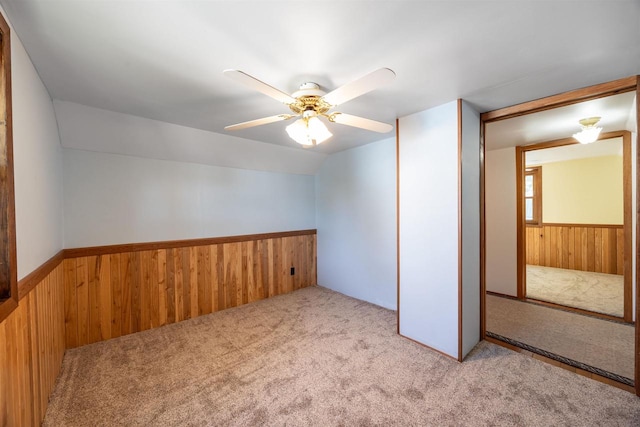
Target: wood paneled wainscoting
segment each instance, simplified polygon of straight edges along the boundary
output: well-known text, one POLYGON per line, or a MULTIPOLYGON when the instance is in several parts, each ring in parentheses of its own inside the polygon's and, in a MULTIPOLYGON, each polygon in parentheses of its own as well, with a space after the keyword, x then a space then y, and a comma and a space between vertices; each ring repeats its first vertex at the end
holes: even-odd
POLYGON ((316 230, 232 237, 65 250, 64 268, 66 341, 67 349, 165 325, 285 293, 316 284, 316 230))
POLYGON ((624 271, 624 230, 622 225, 560 224, 544 224, 540 226, 526 226, 526 264, 533 265, 623 275, 624 271))
POLYGON ((46 411, 49 395, 53 388, 61 366, 65 348, 65 338, 62 251, 19 283, 20 299, 18 306, 0 325, 0 426, 39 426, 46 411))
POLYGON ((0 325, 0 426, 39 426, 44 417, 50 395, 61 367, 65 349, 108 339, 168 324, 285 293, 316 284, 316 230, 299 231, 203 239, 120 245, 63 250, 19 282, 19 306, 0 325))

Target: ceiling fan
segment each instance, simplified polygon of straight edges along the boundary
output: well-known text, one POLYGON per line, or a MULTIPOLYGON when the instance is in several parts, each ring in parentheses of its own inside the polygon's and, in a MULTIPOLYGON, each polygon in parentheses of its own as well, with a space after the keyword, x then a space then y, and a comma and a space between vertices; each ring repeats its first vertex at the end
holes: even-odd
POLYGON ((387 68, 381 68, 328 93, 321 90, 318 84, 311 82, 301 84, 299 90, 290 95, 275 88, 239 70, 225 70, 224 74, 233 80, 265 94, 287 105, 293 114, 282 114, 258 119, 227 126, 225 130, 238 130, 301 117, 286 128, 288 135, 297 142, 304 146, 314 146, 333 136, 319 117, 324 117, 330 122, 337 123, 381 133, 386 133, 393 129, 393 125, 335 111, 331 112, 335 107, 388 83, 395 78, 395 73, 387 68))

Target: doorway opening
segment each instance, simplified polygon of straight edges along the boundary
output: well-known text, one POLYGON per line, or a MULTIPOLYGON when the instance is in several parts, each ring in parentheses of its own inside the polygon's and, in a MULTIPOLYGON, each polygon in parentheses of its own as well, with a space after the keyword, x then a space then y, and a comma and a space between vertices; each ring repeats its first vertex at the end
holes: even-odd
MULTIPOLYGON (((631 132, 624 130, 602 134, 596 142, 587 145, 579 144, 573 137, 526 146, 516 147, 516 179, 518 223, 517 246, 522 247, 518 261, 518 298, 537 302, 611 320, 618 320, 632 324, 632 197, 631 132)), ((630 105, 634 98, 627 96, 621 103, 630 105)))
MULTIPOLYGON (((557 141, 565 139, 573 133, 559 125, 560 121, 550 122, 546 126, 529 129, 520 127, 518 135, 526 137, 526 141, 515 141, 513 131, 507 139, 512 151, 496 149, 490 127, 499 122, 507 121, 513 125, 533 114, 567 111, 562 107, 589 105, 589 101, 594 101, 625 94, 631 97, 632 111, 627 111, 627 126, 606 127, 601 139, 616 136, 610 132, 624 129, 634 151, 628 157, 627 164, 638 165, 637 140, 638 104, 638 76, 628 78, 586 88, 486 113, 481 116, 483 157, 481 167, 481 336, 490 339, 501 335, 491 332, 488 311, 493 310, 501 315, 510 312, 511 316, 505 324, 513 326, 529 313, 541 323, 568 315, 579 316, 580 322, 593 322, 625 328, 625 341, 630 357, 630 367, 624 375, 617 375, 546 350, 506 336, 501 336, 506 343, 517 346, 548 360, 565 364, 577 372, 589 374, 605 374, 606 378, 626 389, 630 386, 640 395, 639 367, 638 350, 640 346, 640 332, 637 324, 622 323, 621 320, 634 321, 638 315, 638 303, 637 280, 625 292, 632 294, 623 310, 622 316, 611 316, 616 322, 602 319, 607 314, 595 315, 596 310, 583 310, 589 313, 580 313, 581 308, 573 308, 572 312, 556 307, 545 306, 526 299, 526 209, 528 203, 530 227, 544 225, 544 215, 537 219, 534 211, 537 204, 535 190, 530 191, 528 196, 524 195, 524 183, 516 185, 514 177, 519 176, 525 181, 526 164, 525 149, 516 156, 516 146, 531 146, 546 141, 557 141), (497 168, 491 162, 501 156, 510 161, 513 166, 503 169, 497 168), (558 128, 558 134, 535 140, 536 135, 550 128, 558 128), (497 191, 486 184, 496 179, 501 182, 513 182, 497 191), (491 204, 505 194, 511 199, 513 203, 491 204), (503 216, 496 224, 494 215, 503 216), (504 244, 502 249, 495 250, 500 244, 504 244), (517 172, 516 163, 521 163, 517 172), (518 235, 522 240, 518 246, 518 235)), ((638 201, 626 202, 624 208, 631 213, 631 220, 622 224, 622 231, 599 231, 600 255, 599 268, 606 264, 610 269, 614 263, 618 274, 618 251, 613 256, 609 251, 606 260, 601 259, 605 241, 608 249, 614 242, 618 248, 618 235, 622 233, 621 244, 632 250, 622 251, 622 271, 628 271, 627 278, 637 279, 639 271, 631 252, 638 247, 637 240, 625 239, 625 233, 634 232, 637 226, 638 215, 631 212, 638 209, 638 201)), ((582 338, 585 352, 600 355, 607 353, 607 345, 602 345, 589 327, 582 326, 586 336, 582 338)), ((567 265, 576 268, 576 229, 579 224, 566 222, 560 232, 563 239, 566 232, 569 246, 573 243, 574 252, 567 251, 567 265)), ((559 341, 573 348, 579 347, 576 337, 562 337, 559 341)), ((538 337, 549 338, 548 328, 542 326, 537 333, 538 337)), ((627 185, 637 187, 638 173, 633 174, 627 185)), ((534 187, 537 177, 532 169, 530 181, 534 187)), ((562 261, 565 255, 564 248, 556 249, 556 259, 559 249, 562 261)), ((605 338, 613 334, 602 331, 598 333, 605 338)), ((538 262, 540 262, 541 248, 538 241, 538 262)), ((543 200, 537 210, 543 212, 544 204, 543 200)), ((578 232, 580 243, 583 235, 581 228, 578 232)), ((535 242, 531 253, 535 257, 535 242)), ((595 226, 593 232, 595 243, 596 233, 595 226)), ((591 234, 587 229, 587 241, 591 234)), ((544 191, 544 184, 538 184, 544 191)), ((541 180, 545 175, 542 169, 541 180)), ((543 251, 543 260, 547 257, 543 251)))

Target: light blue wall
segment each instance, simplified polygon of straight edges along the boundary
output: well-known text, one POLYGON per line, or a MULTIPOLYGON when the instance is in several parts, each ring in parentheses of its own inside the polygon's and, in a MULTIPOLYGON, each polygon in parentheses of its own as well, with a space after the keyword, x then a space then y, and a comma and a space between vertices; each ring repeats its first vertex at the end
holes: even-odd
POLYGON ((12 96, 14 175, 17 255, 17 278, 21 279, 30 273, 63 248, 62 163, 62 152, 54 110, 50 96, 15 32, 11 33, 12 96))
POLYGON ((316 176, 316 221, 318 232, 318 284, 347 295, 395 310, 397 305, 396 198, 396 169, 395 138, 388 139, 330 155, 324 162, 316 176))
POLYGON ((314 176, 258 171, 93 152, 64 148, 64 161, 65 247, 78 247, 152 241, 174 240, 311 229, 315 227, 314 176))
POLYGON ((449 103, 399 119, 400 207, 400 299, 399 328, 401 334, 456 358, 458 357, 458 298, 459 294, 458 261, 458 192, 459 179, 458 126, 457 101, 449 103))

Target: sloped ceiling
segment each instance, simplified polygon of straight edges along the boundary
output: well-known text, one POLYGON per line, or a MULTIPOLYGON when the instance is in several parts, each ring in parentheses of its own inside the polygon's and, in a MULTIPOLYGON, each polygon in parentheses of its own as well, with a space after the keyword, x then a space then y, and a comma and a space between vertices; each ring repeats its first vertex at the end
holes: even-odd
MULTIPOLYGON (((54 99, 223 134, 225 125, 286 112, 286 106, 230 81, 221 74, 225 68, 240 69, 290 94, 304 81, 315 81, 328 91, 382 66, 394 69, 398 78, 390 85, 345 104, 341 111, 385 122, 459 98, 467 99, 481 112, 640 73, 640 1, 593 2, 551 1, 486 2, 348 1, 283 2, 259 1, 60 1, 0 0, 2 5, 50 93, 54 99)), ((330 123, 334 137, 313 150, 327 154, 393 136, 374 133, 330 123)), ((286 121, 232 133, 241 138, 298 148, 285 134, 286 121)))

